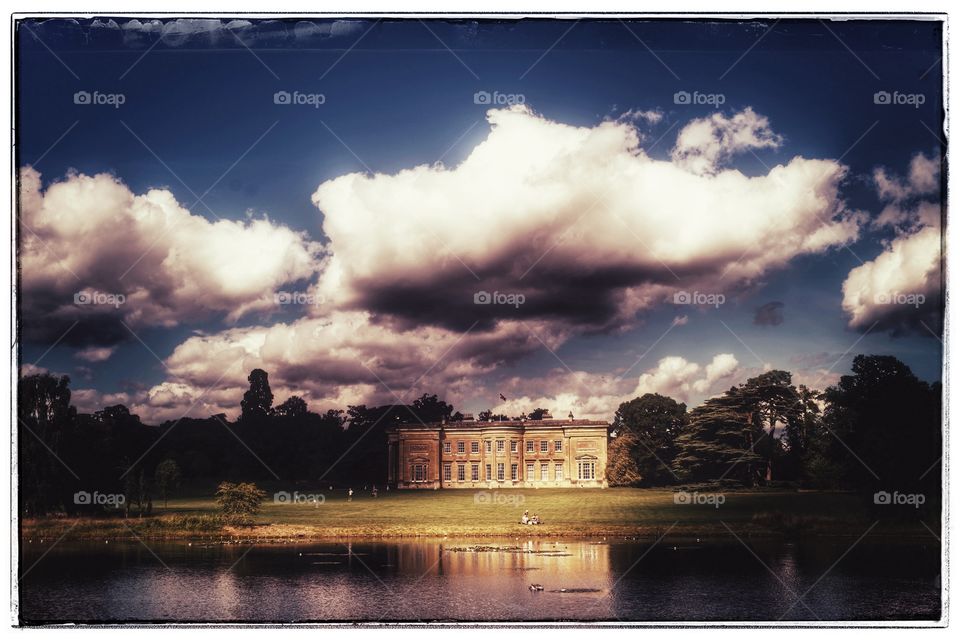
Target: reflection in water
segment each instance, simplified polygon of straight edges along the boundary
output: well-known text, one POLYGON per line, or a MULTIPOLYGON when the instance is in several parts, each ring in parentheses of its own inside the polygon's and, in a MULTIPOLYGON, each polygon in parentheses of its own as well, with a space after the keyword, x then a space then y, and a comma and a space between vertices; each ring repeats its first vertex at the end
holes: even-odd
POLYGON ((675 543, 591 540, 441 540, 408 542, 361 542, 248 546, 150 542, 150 550, 136 542, 110 545, 24 542, 21 566, 24 572, 49 550, 20 583, 21 615, 24 621, 203 621, 624 620, 651 621, 708 620, 827 620, 938 619, 940 615, 939 547, 923 543, 884 545, 863 542, 848 553, 850 539, 819 539, 814 542, 750 541, 750 549, 733 540, 675 543))

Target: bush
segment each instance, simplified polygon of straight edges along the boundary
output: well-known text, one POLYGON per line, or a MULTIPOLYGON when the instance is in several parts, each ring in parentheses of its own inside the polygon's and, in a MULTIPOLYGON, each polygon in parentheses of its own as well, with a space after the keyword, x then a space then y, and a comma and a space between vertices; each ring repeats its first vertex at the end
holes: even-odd
POLYGON ((252 518, 259 513, 261 505, 267 494, 252 483, 239 483, 221 482, 216 493, 216 500, 225 519, 231 522, 245 524, 251 522, 252 518))

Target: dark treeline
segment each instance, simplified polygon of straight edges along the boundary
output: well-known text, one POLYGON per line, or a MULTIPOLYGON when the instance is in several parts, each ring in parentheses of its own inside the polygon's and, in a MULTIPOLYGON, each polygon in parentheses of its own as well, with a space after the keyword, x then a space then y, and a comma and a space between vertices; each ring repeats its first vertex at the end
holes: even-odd
MULTIPOLYGON (((793 385, 788 371, 770 371, 754 377, 693 409, 666 396, 647 394, 620 405, 613 418, 606 476, 612 485, 655 486, 707 483, 746 487, 786 485, 816 489, 854 489, 869 497, 878 491, 925 494, 927 509, 939 503, 941 446, 941 387, 918 380, 906 365, 889 356, 856 356, 852 373, 822 392, 793 385)), ((155 426, 145 425, 122 404, 80 415, 71 404, 69 378, 43 374, 22 378, 18 387, 20 508, 23 515, 94 512, 104 505, 74 499, 77 492, 124 495, 127 515, 150 514, 155 501, 164 499, 183 481, 255 481, 343 487, 386 483, 386 430, 394 425, 460 419, 460 413, 435 395, 424 395, 408 405, 353 406, 320 414, 309 411, 305 400, 295 395, 276 405, 266 372, 258 369, 249 374, 250 387, 240 402, 240 416, 231 422, 222 414, 203 419, 185 418, 155 426)), ((477 415, 480 421, 506 419, 487 410, 477 415)), ((524 417, 535 419, 546 412, 539 408, 524 417)))
POLYGON ((184 481, 253 481, 333 485, 337 487, 382 484, 386 481, 386 428, 399 424, 438 421, 457 417, 450 405, 426 394, 409 405, 390 405, 379 407, 351 406, 346 410, 330 410, 322 414, 311 412, 303 399, 295 395, 275 406, 266 371, 255 370, 249 375, 250 388, 241 399, 239 418, 230 422, 223 413, 205 419, 183 418, 156 426, 146 425, 123 405, 108 406, 91 414, 79 414, 72 405, 68 377, 40 374, 22 378, 18 387, 20 507, 23 515, 39 515, 53 512, 80 513, 102 510, 104 505, 93 502, 77 504, 74 495, 78 492, 125 495, 124 508, 136 516, 151 512, 155 503, 184 481))
POLYGON ((621 404, 614 417, 607 474, 610 484, 636 486, 706 483, 745 486, 781 485, 815 489, 854 489, 871 499, 878 492, 925 495, 927 509, 938 507, 941 481, 941 384, 921 382, 904 363, 891 356, 856 356, 853 362, 852 375, 843 375, 837 384, 821 392, 792 384, 789 371, 764 372, 687 412, 686 406, 662 395, 649 394, 621 404))

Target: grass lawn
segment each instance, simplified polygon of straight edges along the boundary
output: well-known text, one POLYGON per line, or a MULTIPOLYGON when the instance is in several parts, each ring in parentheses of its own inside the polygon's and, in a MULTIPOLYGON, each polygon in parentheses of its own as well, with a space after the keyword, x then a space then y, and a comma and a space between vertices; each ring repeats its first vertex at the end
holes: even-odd
MULTIPOLYGON (((65 532, 71 537, 131 537, 131 529, 140 536, 165 537, 270 539, 364 537, 437 536, 647 536, 729 536, 726 526, 743 535, 802 535, 825 534, 858 535, 872 522, 859 495, 833 492, 757 491, 723 492, 722 504, 677 504, 673 490, 616 488, 604 490, 534 489, 486 491, 462 490, 381 492, 377 499, 358 491, 350 501, 342 490, 326 493, 320 503, 275 503, 271 492, 253 527, 223 526, 216 517, 216 505, 212 497, 171 498, 166 509, 159 505, 152 517, 126 520, 114 517, 75 519, 36 519, 23 522, 23 536, 59 535, 65 532), (517 524, 524 510, 538 514, 544 524, 535 527, 517 524)), ((881 523, 875 533, 891 535, 929 535, 919 522, 881 523)))

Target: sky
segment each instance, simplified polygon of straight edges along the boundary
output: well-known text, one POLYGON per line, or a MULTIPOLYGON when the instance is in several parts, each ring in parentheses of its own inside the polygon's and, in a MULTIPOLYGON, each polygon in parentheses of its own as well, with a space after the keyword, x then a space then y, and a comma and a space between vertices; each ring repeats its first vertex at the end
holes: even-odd
POLYGON ((435 393, 466 413, 490 409, 512 415, 547 407, 555 415, 609 419, 620 402, 652 391, 693 405, 768 369, 789 369, 797 383, 820 389, 835 383, 858 353, 895 355, 924 380, 939 381, 942 361, 942 24, 936 21, 686 20, 145 19, 21 20, 16 31, 19 280, 17 294, 21 375, 42 371, 70 375, 74 404, 83 412, 122 402, 148 423, 237 412, 250 369, 267 370, 277 403, 295 393, 315 411, 405 401, 435 393))

